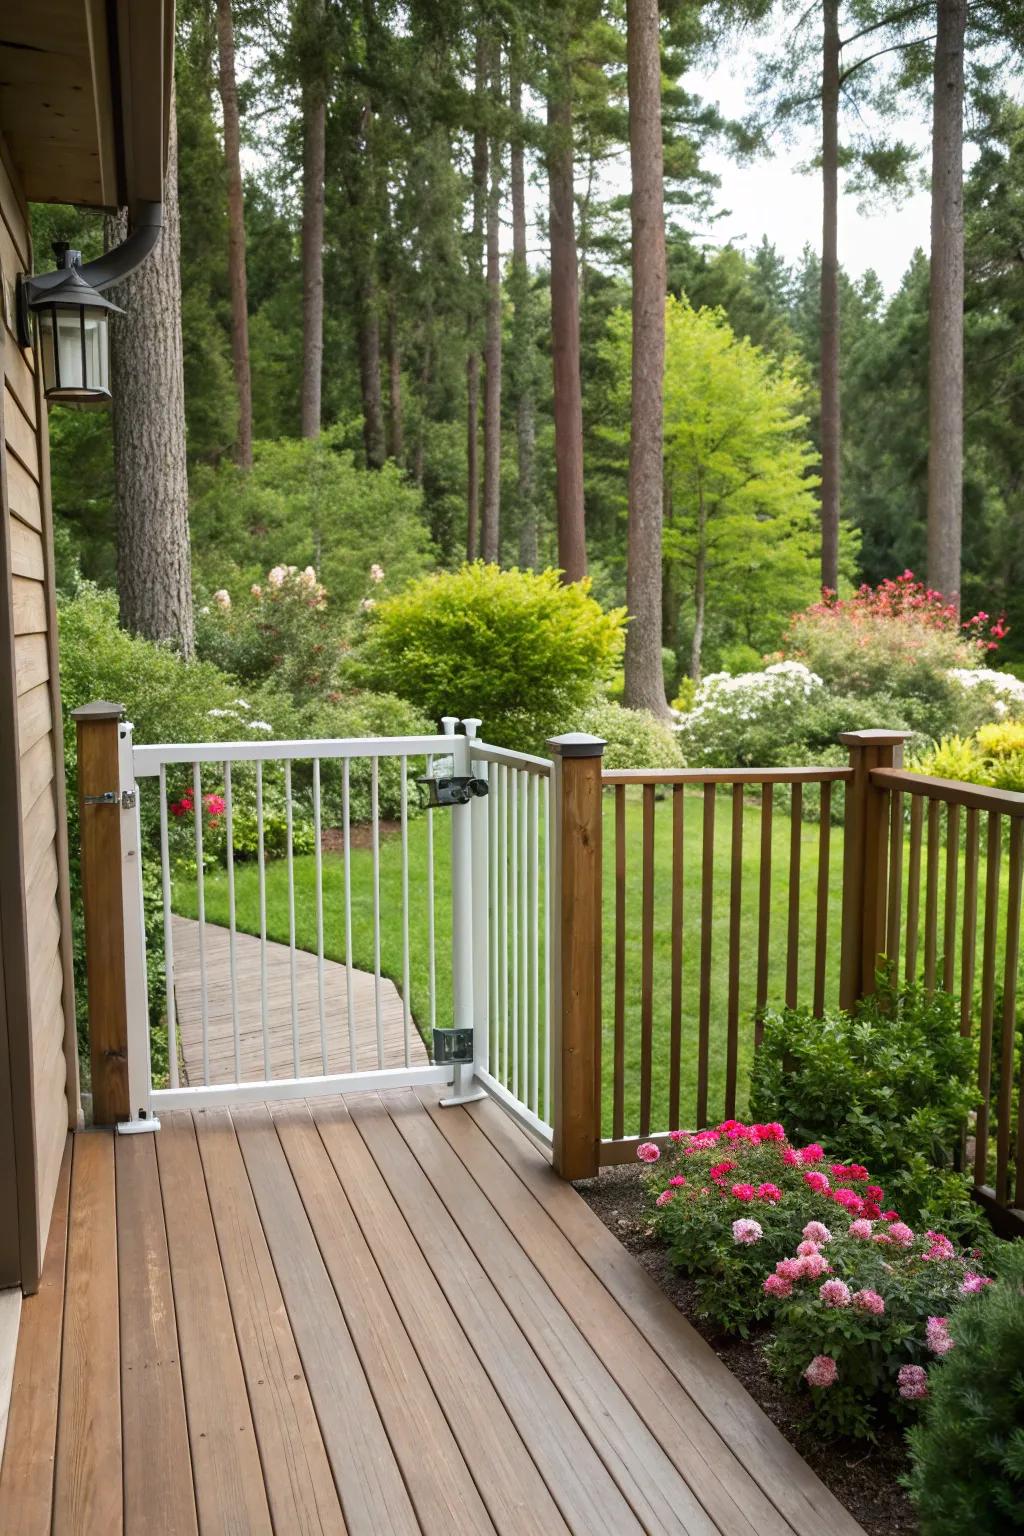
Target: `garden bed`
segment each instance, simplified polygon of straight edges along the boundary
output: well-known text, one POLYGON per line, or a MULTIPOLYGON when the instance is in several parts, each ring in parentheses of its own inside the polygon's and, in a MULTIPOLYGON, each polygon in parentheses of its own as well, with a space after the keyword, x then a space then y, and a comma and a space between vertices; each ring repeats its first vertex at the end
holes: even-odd
POLYGON ((605 1170, 598 1178, 575 1186, 597 1216, 637 1259, 696 1328, 789 1441, 796 1445, 811 1467, 870 1536, 904 1536, 919 1529, 913 1509, 897 1480, 907 1463, 903 1430, 894 1428, 880 1432, 878 1443, 867 1448, 861 1441, 839 1441, 826 1448, 812 1442, 801 1432, 806 1406, 801 1398, 785 1392, 769 1373, 757 1334, 746 1340, 723 1333, 696 1315, 693 1285, 673 1267, 664 1248, 652 1232, 647 1198, 639 1165, 605 1170))

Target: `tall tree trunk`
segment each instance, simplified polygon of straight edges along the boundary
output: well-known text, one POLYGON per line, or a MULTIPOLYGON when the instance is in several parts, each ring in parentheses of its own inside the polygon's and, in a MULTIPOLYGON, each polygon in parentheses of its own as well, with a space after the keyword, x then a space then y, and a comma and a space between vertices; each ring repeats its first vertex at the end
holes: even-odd
MULTIPOLYGON (((486 285, 484 440, 484 489, 481 546, 484 561, 496 563, 500 560, 501 397, 502 393, 502 299, 500 253, 500 228, 502 147, 496 135, 490 141, 490 173, 486 218, 486 285)), ((501 104, 500 48, 495 40, 491 45, 491 95, 495 105, 501 104)))
POLYGON ((486 128, 483 121, 484 94, 486 82, 486 50, 482 31, 476 38, 474 102, 476 126, 474 132, 471 167, 472 214, 470 269, 470 301, 468 318, 467 393, 467 558, 471 562, 477 558, 480 496, 479 431, 480 359, 479 343, 480 295, 483 277, 484 226, 488 161, 486 128))
POLYGON ((626 604, 631 618, 626 634, 624 703, 630 708, 644 708, 667 717, 662 660, 663 386, 665 335, 666 264, 664 227, 659 0, 627 0, 627 54, 631 177, 632 281, 632 387, 626 604))
POLYGON ((929 337, 929 420, 927 584, 959 607, 961 576, 963 460, 963 320, 964 296, 963 144, 964 55, 966 0, 938 0, 934 68, 929 337))
POLYGON ((839 275, 838 248, 838 126, 840 67, 839 0, 823 0, 822 145, 823 223, 820 302, 821 468, 821 585, 834 591, 838 585, 841 429, 839 275))
POLYGON ((572 74, 567 39, 561 37, 549 57, 548 97, 547 102, 551 309, 558 556, 565 583, 581 580, 586 575, 581 374, 580 369, 579 285, 575 232, 572 74))
MULTIPOLYGON (((177 186, 177 136, 174 103, 172 97, 164 204, 164 228, 155 252, 110 295, 125 309, 112 327, 111 377, 119 606, 121 626, 151 640, 173 644, 187 659, 194 656, 195 644, 190 555, 181 315, 180 238, 177 186)), ((108 248, 120 243, 127 234, 127 214, 109 217, 106 228, 108 248)))
POLYGON ((307 0, 303 8, 309 33, 305 41, 306 62, 302 87, 303 151, 302 246, 303 306, 303 361, 301 407, 301 435, 308 438, 318 436, 321 425, 324 296, 323 263, 325 189, 326 90, 318 59, 315 39, 323 24, 325 0, 307 0))
POLYGON ((401 371, 401 351, 397 310, 394 293, 389 291, 388 302, 388 350, 390 457, 400 465, 404 455, 404 428, 401 371))
POLYGON ((243 468, 252 466, 252 403, 247 306, 246 246, 243 191, 240 155, 240 124, 231 0, 217 0, 217 21, 220 99, 222 104, 225 161, 227 177, 228 248, 228 273, 231 313, 232 357, 239 413, 236 441, 236 458, 243 468))
POLYGON ((388 457, 381 383, 381 354, 377 288, 374 277, 368 276, 364 283, 360 303, 359 355, 364 427, 364 445, 367 468, 378 469, 382 467, 388 457))
POLYGON ((691 647, 690 676, 695 685, 700 683, 702 672, 703 650, 706 608, 707 518, 703 489, 698 492, 697 544, 696 549, 694 595, 694 626, 691 647))
POLYGON ((527 247, 527 227, 525 189, 525 160, 522 124, 522 87, 520 62, 515 48, 510 61, 510 109, 513 126, 510 150, 510 179, 513 247, 510 285, 514 307, 513 326, 514 341, 513 351, 517 452, 517 504, 519 528, 518 561, 522 569, 536 568, 538 551, 535 494, 535 411, 533 381, 533 335, 527 247))
POLYGON ((428 313, 424 328, 423 354, 419 377, 419 404, 413 466, 413 477, 416 484, 422 487, 424 478, 425 452, 425 424, 427 419, 429 392, 432 379, 433 354, 432 349, 432 316, 428 313))

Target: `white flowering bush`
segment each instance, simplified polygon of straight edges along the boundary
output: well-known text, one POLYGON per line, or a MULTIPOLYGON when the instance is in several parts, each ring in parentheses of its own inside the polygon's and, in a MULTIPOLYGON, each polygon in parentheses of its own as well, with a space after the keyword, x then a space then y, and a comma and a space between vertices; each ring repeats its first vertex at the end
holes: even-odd
POLYGON ((983 667, 971 668, 950 668, 946 674, 949 680, 972 699, 987 707, 991 719, 996 720, 1024 718, 1024 682, 1010 673, 983 667))
POLYGON ((805 740, 816 703, 825 697, 823 679, 799 661, 780 661, 759 672, 747 672, 733 676, 726 672, 709 675, 698 687, 691 709, 678 716, 678 740, 684 760, 691 766, 738 766, 771 764, 777 757, 780 743, 799 743, 805 740))

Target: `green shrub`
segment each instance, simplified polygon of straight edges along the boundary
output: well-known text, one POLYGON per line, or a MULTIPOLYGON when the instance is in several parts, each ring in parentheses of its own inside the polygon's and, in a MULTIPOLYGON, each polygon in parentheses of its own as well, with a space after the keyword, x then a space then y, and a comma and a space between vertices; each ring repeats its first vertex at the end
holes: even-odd
POLYGON ((999 1278, 952 1318, 950 1332, 955 1346, 931 1368, 922 1419, 908 1434, 912 1467, 907 1483, 918 1512, 922 1536, 958 1536, 967 1531, 983 1536, 999 1536, 1024 1529, 1024 1243, 1005 1246, 999 1278))
POLYGON ((819 1020, 809 1008, 769 1010, 751 1076, 751 1113, 763 1119, 780 1119, 795 1136, 821 1143, 828 1149, 866 1164, 886 1187, 886 1197, 911 1222, 927 1221, 966 1239, 982 1229, 981 1216, 969 1197, 966 1180, 952 1170, 952 1158, 965 1122, 976 1101, 976 1042, 959 1034, 959 1002, 948 994, 912 988, 899 992, 884 987, 859 1003, 852 1014, 830 1010, 819 1020))
POLYGON ((610 701, 593 703, 583 714, 574 728, 601 737, 605 740, 604 765, 606 769, 669 769, 681 766, 681 758, 674 730, 648 711, 629 709, 610 701))
POLYGON ((436 723, 444 714, 482 718, 486 739, 511 747, 540 750, 547 735, 564 731, 615 668, 624 645, 624 609, 605 613, 590 595, 587 581, 564 586, 554 570, 537 573, 477 563, 455 572, 424 577, 376 605, 370 616, 358 666, 366 682, 410 700, 436 723))
MULTIPOLYGON (((302 737, 334 738, 426 735, 436 731, 432 722, 409 702, 392 694, 364 692, 309 706, 301 712, 299 726, 302 737)), ((371 763, 367 758, 351 760, 349 772, 350 817, 353 822, 368 822, 371 811, 371 763)), ((379 813, 383 819, 398 820, 401 809, 401 762, 397 759, 381 759, 379 765, 379 813)), ((320 768, 324 825, 338 825, 341 821, 343 767, 339 761, 323 760, 320 768)), ((419 799, 413 780, 423 772, 423 758, 409 759, 407 767, 407 796, 409 815, 419 814, 419 799)), ((311 790, 311 771, 308 763, 295 764, 295 785, 311 790)))

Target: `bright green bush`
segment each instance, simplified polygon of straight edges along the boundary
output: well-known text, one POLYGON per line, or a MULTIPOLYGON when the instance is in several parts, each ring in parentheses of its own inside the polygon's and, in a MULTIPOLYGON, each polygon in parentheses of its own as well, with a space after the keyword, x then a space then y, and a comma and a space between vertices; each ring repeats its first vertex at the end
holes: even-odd
POLYGON ((942 738, 938 745, 913 757, 909 765, 913 771, 1014 792, 1024 792, 1024 723, 1019 720, 1004 720, 983 725, 970 737, 955 735, 942 738))
POLYGON ((819 1020, 808 1007, 768 1011, 751 1075, 751 1113, 760 1118, 781 1120, 794 1136, 823 1144, 826 1149, 866 1164, 885 1187, 887 1200, 911 1222, 928 1222, 966 1240, 982 1229, 981 1216, 969 1197, 966 1180, 952 1170, 952 1155, 976 1098, 976 1042, 960 1034, 958 1001, 948 994, 912 988, 899 992, 884 988, 860 1002, 852 1014, 830 1010, 819 1020))
POLYGON ((957 1312, 949 1329, 955 1345, 930 1369, 922 1420, 908 1433, 912 1465, 908 1485, 918 1513, 922 1536, 961 1536, 965 1532, 994 1536, 1024 1529, 1024 1243, 1005 1247, 998 1279, 957 1312))
POLYGON ((650 769, 675 768, 682 765, 675 731, 648 711, 629 709, 610 701, 601 701, 590 705, 573 728, 601 737, 605 740, 604 765, 607 769, 650 769))
POLYGON ((613 671, 624 646, 625 610, 603 611, 590 594, 587 581, 563 586, 556 571, 537 573, 476 563, 454 572, 425 577, 378 603, 371 613, 359 664, 367 682, 410 700, 436 723, 444 714, 483 718, 483 735, 501 745, 538 750, 548 734, 565 731, 613 671))

